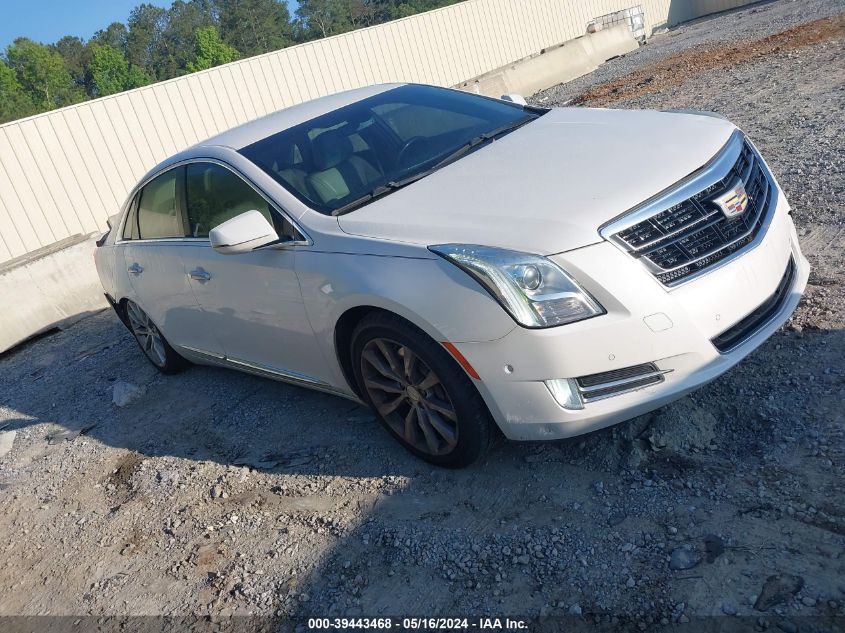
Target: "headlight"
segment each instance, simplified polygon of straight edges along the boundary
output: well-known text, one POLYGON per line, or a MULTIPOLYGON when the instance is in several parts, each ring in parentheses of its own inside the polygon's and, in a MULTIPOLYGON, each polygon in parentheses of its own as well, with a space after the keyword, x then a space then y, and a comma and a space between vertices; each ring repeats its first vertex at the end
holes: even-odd
POLYGON ((428 247, 431 251, 454 263, 481 283, 488 291, 519 324, 532 328, 544 328, 575 322, 605 313, 601 305, 584 290, 559 266, 545 257, 501 249, 474 245, 447 244, 428 247))

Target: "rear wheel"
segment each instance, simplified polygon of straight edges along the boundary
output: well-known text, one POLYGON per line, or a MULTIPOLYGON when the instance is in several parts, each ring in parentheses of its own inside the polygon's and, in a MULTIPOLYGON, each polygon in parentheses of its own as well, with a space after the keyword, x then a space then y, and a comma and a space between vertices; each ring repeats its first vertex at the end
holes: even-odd
POLYGON ((137 304, 130 300, 126 300, 124 308, 130 328, 135 338, 148 360, 161 372, 167 374, 177 373, 187 366, 188 362, 183 358, 171 347, 158 328, 144 311, 137 304))
POLYGON ((478 459, 486 450, 489 444, 492 424, 486 406, 469 378, 443 347, 412 325, 393 315, 379 314, 366 318, 356 329, 352 338, 353 365, 360 391, 382 422, 407 449, 428 462, 445 467, 462 467, 478 459))

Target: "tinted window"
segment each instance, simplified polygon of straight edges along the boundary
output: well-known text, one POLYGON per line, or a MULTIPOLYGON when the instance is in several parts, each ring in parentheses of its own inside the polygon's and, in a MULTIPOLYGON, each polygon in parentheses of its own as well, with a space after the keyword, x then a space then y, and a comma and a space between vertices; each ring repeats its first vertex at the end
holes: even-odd
POLYGON ((433 166, 471 140, 488 132, 536 118, 539 114, 516 105, 458 91, 425 86, 411 85, 396 88, 341 108, 247 146, 240 151, 305 203, 321 212, 328 213, 349 205, 384 185, 404 180, 433 166))
POLYGON ((184 237, 184 229, 177 202, 177 177, 182 169, 173 169, 156 178, 146 185, 141 192, 138 207, 138 216, 139 238, 144 239, 149 239, 175 237, 184 237))
POLYGON ((218 225, 247 211, 256 210, 261 212, 272 225, 273 220, 267 201, 242 179, 231 171, 219 165, 211 163, 192 163, 186 167, 186 191, 187 213, 190 235, 194 237, 207 237, 210 230, 218 225))
POLYGON ((138 196, 136 196, 131 203, 123 231, 122 239, 127 240, 135 240, 139 239, 138 221, 137 212, 138 196))

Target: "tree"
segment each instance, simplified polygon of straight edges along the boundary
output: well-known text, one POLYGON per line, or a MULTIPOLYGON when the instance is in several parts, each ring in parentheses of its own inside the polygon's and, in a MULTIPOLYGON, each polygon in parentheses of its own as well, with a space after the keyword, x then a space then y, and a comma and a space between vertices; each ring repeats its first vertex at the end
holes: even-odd
POLYGON ((187 72, 196 72, 237 60, 239 56, 238 51, 224 43, 215 27, 211 26, 199 29, 196 33, 195 57, 187 63, 187 72))
POLYGON ((296 15, 301 24, 301 32, 305 35, 305 39, 323 38, 353 29, 352 18, 352 2, 348 0, 300 0, 296 15))
POLYGON ((196 46, 196 34, 201 29, 214 26, 215 23, 210 0, 176 0, 167 12, 166 19, 155 58, 155 69, 157 77, 163 79, 183 75, 186 71, 188 62, 194 58, 196 46))
POLYGON ((96 96, 105 96, 144 85, 149 83, 149 78, 139 67, 131 66, 121 51, 109 45, 93 44, 92 49, 92 58, 89 65, 96 96))
POLYGON ((221 36, 224 42, 238 50, 242 55, 247 57, 284 48, 292 43, 292 34, 290 16, 286 3, 282 0, 215 0, 221 36))
POLYGON ((93 43, 110 46, 122 52, 126 52, 128 32, 127 28, 122 22, 113 22, 105 29, 96 32, 92 38, 93 43))
POLYGON ((26 38, 19 38, 6 48, 6 58, 8 65, 15 73, 17 80, 39 110, 43 111, 71 104, 81 100, 84 96, 76 86, 61 55, 49 47, 26 38))
POLYGON ((91 88, 88 73, 88 67, 91 57, 91 53, 90 49, 81 38, 68 35, 60 39, 53 46, 54 50, 60 54, 65 61, 65 65, 70 73, 75 84, 86 91, 90 95, 91 88))
POLYGON ((30 97, 18 81, 14 71, 0 59, 0 123, 28 116, 35 113, 36 109, 30 97))
POLYGON ((167 11, 160 7, 149 4, 141 4, 131 11, 128 21, 127 46, 127 58, 131 65, 141 68, 150 76, 160 78, 156 70, 156 61, 161 43, 161 37, 167 21, 167 11))

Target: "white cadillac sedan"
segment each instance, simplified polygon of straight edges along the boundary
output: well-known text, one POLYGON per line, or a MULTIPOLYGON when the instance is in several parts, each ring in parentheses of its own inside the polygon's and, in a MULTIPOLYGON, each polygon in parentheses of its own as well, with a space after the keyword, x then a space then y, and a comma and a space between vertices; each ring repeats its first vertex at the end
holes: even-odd
POLYGON ((556 439, 588 432, 658 408, 724 373, 767 339, 793 313, 805 286, 810 267, 801 254, 785 196, 752 142, 730 122, 707 114, 565 108, 546 110, 436 87, 406 84, 377 86, 333 95, 277 112, 214 137, 159 164, 137 185, 96 251, 96 264, 108 298, 151 362, 164 373, 176 372, 190 362, 225 366, 363 401, 410 452, 437 465, 459 467, 482 455, 496 426, 512 440, 556 439))

